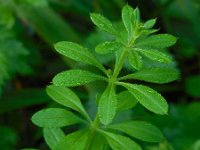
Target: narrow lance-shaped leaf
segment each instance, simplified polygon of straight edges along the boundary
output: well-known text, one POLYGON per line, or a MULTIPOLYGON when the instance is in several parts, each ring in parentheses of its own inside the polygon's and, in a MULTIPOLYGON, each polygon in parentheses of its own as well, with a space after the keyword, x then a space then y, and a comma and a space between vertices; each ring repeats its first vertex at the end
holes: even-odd
POLYGON ((138 7, 136 9, 135 7, 134 13, 135 19, 139 24, 140 20, 140 12, 138 7))
POLYGON ((159 142, 164 139, 163 135, 159 129, 153 125, 147 122, 141 121, 131 121, 129 122, 125 122, 117 124, 109 125, 108 128, 115 129, 123 132, 133 137, 133 138, 137 138, 137 139, 149 142, 159 142))
POLYGON ((142 58, 136 51, 132 50, 133 51, 129 51, 128 59, 130 64, 134 69, 139 70, 142 68, 143 62, 142 58))
POLYGON ((54 150, 67 150, 65 149, 70 150, 85 150, 86 144, 87 144, 88 136, 89 133, 88 130, 81 130, 77 131, 67 135, 59 142, 54 150))
POLYGON ((83 63, 89 64, 95 66, 101 70, 105 73, 106 73, 106 70, 105 69, 99 62, 91 52, 86 48, 85 48, 78 44, 71 42, 65 41, 61 41, 63 42, 59 42, 55 44, 55 47, 56 51, 63 55, 72 59, 76 61, 85 62, 83 63))
POLYGON ((155 25, 156 21, 156 19, 151 19, 147 21, 144 23, 144 28, 149 29, 150 29, 155 25))
POLYGON ((87 113, 83 107, 79 98, 73 91, 68 88, 55 86, 56 85, 51 85, 49 86, 48 86, 46 90, 48 95, 55 101, 60 104, 75 110, 82 114, 83 115, 89 120, 90 120, 90 118, 87 113))
POLYGON ((153 83, 160 83, 158 84, 168 83, 175 80, 179 78, 179 74, 180 74, 178 70, 173 68, 145 68, 135 73, 131 74, 125 76, 120 78, 120 80, 125 79, 134 79, 141 80, 153 83))
POLYGON ((63 131, 59 128, 44 128, 43 131, 44 138, 47 144, 51 149, 55 149, 55 148, 60 141, 65 135, 63 131))
POLYGON ((103 134, 106 138, 109 144, 113 150, 142 150, 140 146, 135 142, 129 138, 118 134, 115 134, 110 132, 102 131, 103 134))
POLYGON ((105 17, 99 14, 95 13, 91 13, 90 16, 90 17, 92 21, 96 26, 102 30, 112 34, 114 35, 118 35, 117 31, 115 29, 110 21, 105 17))
POLYGON ((109 42, 107 42, 109 41, 102 43, 98 45, 97 46, 95 49, 96 52, 100 54, 103 54, 112 53, 122 48, 123 45, 122 44, 115 41, 109 42))
POLYGON ((74 124, 82 122, 82 120, 77 116, 71 112, 64 109, 58 108, 48 108, 39 111, 32 116, 32 122, 36 125, 40 127, 53 128, 68 126, 74 124))
POLYGON ((115 92, 115 88, 113 84, 110 84, 105 90, 102 95, 99 101, 98 109, 98 113, 101 123, 104 123, 102 124, 106 125, 112 122, 113 119, 116 113, 117 105, 117 100, 115 92))
POLYGON ((162 114, 160 115, 167 114, 168 110, 168 105, 165 99, 158 93, 154 90, 148 87, 142 85, 132 84, 128 83, 118 82, 118 84, 123 86, 129 90, 129 91, 140 103, 142 105, 149 110, 157 114, 162 114))
POLYGON ((164 53, 157 50, 145 49, 141 49, 135 48, 135 50, 136 50, 140 53, 152 60, 153 60, 163 63, 168 63, 172 61, 171 57, 168 55, 164 53))
POLYGON ((118 94, 117 93, 117 98, 118 102, 117 109, 118 111, 122 111, 130 109, 134 107, 137 103, 138 102, 132 94, 128 91, 124 91, 122 92, 118 94))
POLYGON ((106 79, 102 76, 96 74, 89 71, 77 69, 72 69, 74 70, 70 70, 62 72, 56 75, 53 79, 53 84, 57 86, 60 86, 71 87, 84 85, 91 82, 98 80, 104 80, 106 79))
POLYGON ((146 47, 144 48, 155 49, 162 49, 168 47, 169 47, 175 44, 177 40, 177 38, 171 35, 167 34, 160 34, 156 35, 153 35, 141 41, 134 46, 139 48, 143 47, 142 48, 146 47))
POLYGON ((97 133, 93 139, 92 144, 91 142, 90 150, 109 150, 109 146, 104 136, 98 133, 97 133))
POLYGON ((134 30, 133 31, 134 18, 135 20, 134 13, 134 9, 128 5, 127 5, 123 7, 122 12, 122 20, 125 27, 127 31, 129 36, 129 39, 130 41, 133 36, 134 30))

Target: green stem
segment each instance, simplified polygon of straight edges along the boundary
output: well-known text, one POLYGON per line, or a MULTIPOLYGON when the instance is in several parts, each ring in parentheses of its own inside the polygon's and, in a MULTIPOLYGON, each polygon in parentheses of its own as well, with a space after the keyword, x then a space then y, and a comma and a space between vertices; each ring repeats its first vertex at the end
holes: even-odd
POLYGON ((93 140, 96 133, 97 128, 98 129, 100 121, 99 122, 98 114, 97 114, 92 124, 91 123, 90 132, 88 138, 88 140, 86 146, 86 150, 90 150, 91 144, 93 140))
POLYGON ((115 63, 117 63, 114 70, 113 76, 112 76, 115 81, 120 72, 123 66, 125 60, 128 54, 128 51, 129 47, 125 47, 125 48, 120 57, 118 62, 115 63))

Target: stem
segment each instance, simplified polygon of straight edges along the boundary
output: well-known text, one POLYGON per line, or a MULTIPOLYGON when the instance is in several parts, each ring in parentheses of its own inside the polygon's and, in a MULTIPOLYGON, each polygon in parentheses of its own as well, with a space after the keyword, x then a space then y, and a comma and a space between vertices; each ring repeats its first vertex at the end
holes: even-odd
POLYGON ((121 70, 125 60, 128 54, 128 51, 129 47, 125 47, 125 48, 120 57, 119 60, 116 65, 114 71, 113 75, 113 79, 116 80, 116 79, 119 74, 121 70))
POLYGON ((115 65, 114 72, 112 78, 114 81, 116 80, 123 66, 125 60, 128 54, 129 48, 134 45, 134 43, 138 36, 138 34, 137 30, 135 30, 135 34, 134 35, 130 41, 130 43, 129 41, 122 53, 120 57, 118 62, 116 62, 117 64, 115 65))
POLYGON ((96 129, 98 129, 100 121, 99 122, 98 114, 97 114, 92 124, 91 123, 90 132, 88 138, 88 140, 86 146, 86 150, 90 150, 91 144, 93 140, 96 133, 96 129))

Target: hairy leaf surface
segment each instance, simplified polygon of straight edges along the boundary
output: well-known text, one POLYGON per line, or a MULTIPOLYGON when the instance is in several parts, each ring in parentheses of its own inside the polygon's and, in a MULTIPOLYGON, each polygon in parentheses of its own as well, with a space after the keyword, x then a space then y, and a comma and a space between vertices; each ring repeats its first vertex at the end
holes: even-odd
POLYGON ((32 122, 38 126, 40 127, 53 128, 68 126, 74 124, 81 122, 81 119, 77 116, 71 112, 64 109, 58 108, 48 108, 39 111, 32 116, 32 122))
POLYGON ((109 144, 112 148, 114 150, 142 150, 140 146, 135 142, 129 138, 118 134, 116 134, 109 132, 104 131, 103 133, 105 136, 109 144))
POLYGON ((123 7, 122 12, 122 20, 125 27, 128 33, 129 37, 130 40, 133 36, 134 31, 133 27, 134 23, 134 17, 135 19, 134 14, 134 9, 128 5, 127 5, 123 7))
POLYGON ((129 62, 134 69, 139 70, 142 68, 143 62, 142 57, 135 51, 129 51, 129 55, 128 58, 129 62))
POLYGON ((52 149, 54 149, 56 146, 65 135, 63 131, 59 128, 44 128, 43 131, 44 138, 48 146, 52 149))
POLYGON ((105 125, 110 124, 112 121, 116 113, 117 105, 117 100, 115 92, 114 85, 108 85, 108 86, 105 90, 100 98, 99 103, 98 109, 98 113, 101 123, 103 123, 105 125))
POLYGON ((83 115, 87 118, 89 118, 88 114, 87 113, 83 107, 83 106, 79 98, 73 91, 68 88, 55 86, 56 85, 51 85, 47 87, 46 91, 49 96, 55 101, 60 104, 75 110, 82 114, 83 115))
POLYGON ((56 43, 55 46, 56 51, 63 55, 72 59, 76 61, 85 62, 83 63, 89 64, 95 66, 104 72, 105 72, 105 69, 95 57, 87 48, 85 48, 78 44, 71 42, 66 41, 63 41, 56 43))
POLYGON ((88 130, 81 130, 74 132, 65 136, 58 144, 54 150, 67 150, 65 149, 70 150, 85 150, 86 144, 87 144, 88 136, 89 133, 88 130))
POLYGON ((120 93, 117 95, 118 102, 117 109, 118 111, 122 111, 130 109, 134 107, 137 103, 138 102, 132 94, 128 91, 124 91, 120 93))
POLYGON ((136 50, 140 53, 152 60, 157 61, 163 63, 168 63, 172 61, 172 59, 166 54, 157 50, 145 49, 134 49, 136 50))
POLYGON ((71 87, 84 85, 91 82, 98 80, 104 80, 106 79, 102 76, 96 74, 89 71, 77 69, 72 69, 74 70, 70 70, 62 72, 56 75, 53 79, 53 84, 57 85, 55 86, 60 86, 71 87))
POLYGON ((141 80, 153 83, 157 83, 161 84, 171 82, 179 78, 179 74, 180 74, 178 70, 173 68, 144 68, 137 72, 132 74, 127 75, 121 78, 122 79, 134 79, 141 80))
POLYGON ((115 35, 119 34, 117 32, 110 21, 105 17, 99 14, 95 13, 91 13, 90 16, 90 17, 92 21, 96 26, 102 30, 112 34, 115 35))
POLYGON ((157 114, 162 114, 160 115, 167 114, 168 110, 168 105, 165 99, 158 93, 154 90, 146 86, 134 84, 126 83, 119 82, 118 84, 123 86, 129 90, 129 91, 140 103, 142 105, 149 110, 157 114))
POLYGON ((111 42, 107 41, 107 42, 102 43, 98 45, 97 46, 95 49, 97 53, 102 54, 112 53, 122 48, 123 45, 120 43, 113 41, 111 42))
POLYGON ((147 122, 143 121, 131 121, 129 122, 125 122, 117 124, 109 125, 109 128, 115 129, 123 132, 133 137, 144 141, 151 142, 159 142, 164 139, 163 135, 159 129, 153 125, 147 122))
POLYGON ((177 38, 171 35, 167 34, 160 34, 156 35, 153 35, 149 37, 144 39, 138 43, 137 42, 136 47, 144 47, 154 49, 154 48, 157 49, 161 49, 169 47, 175 44, 177 40, 177 38))

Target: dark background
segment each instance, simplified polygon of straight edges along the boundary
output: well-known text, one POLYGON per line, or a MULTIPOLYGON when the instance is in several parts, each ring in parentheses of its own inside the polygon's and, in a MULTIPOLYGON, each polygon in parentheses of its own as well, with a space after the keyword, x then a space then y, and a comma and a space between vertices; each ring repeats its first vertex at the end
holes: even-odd
MULTIPOLYGON (((121 117, 130 118, 142 118, 156 125, 162 130, 166 137, 167 141, 156 146, 157 149, 166 150, 173 148, 179 150, 200 150, 200 133, 199 129, 200 121, 200 54, 200 0, 128 0, 64 0, 0 0, 0 146, 2 150, 13 150, 28 147, 32 147, 40 149, 48 149, 42 137, 41 129, 33 125, 30 119, 35 112, 45 107, 55 105, 45 93, 45 88, 51 81, 54 76, 60 71, 79 66, 86 67, 75 63, 68 59, 58 55, 53 48, 53 44, 59 41, 67 40, 79 43, 89 48, 94 52, 95 45, 110 38, 107 34, 96 29, 90 20, 89 14, 92 12, 99 12, 114 22, 119 22, 121 15, 121 8, 127 3, 134 7, 139 7, 143 21, 152 18, 157 18, 156 28, 159 28, 159 33, 169 33, 178 37, 178 43, 168 50, 174 57, 174 65, 181 71, 181 78, 177 81, 163 85, 150 85, 158 91, 162 93, 170 105, 169 116, 156 116, 146 111, 138 106, 131 112, 125 112, 121 117)), ((83 101, 87 110, 92 112, 92 108, 89 105, 90 97, 88 89, 80 87, 75 89, 76 92, 83 101)), ((99 57, 102 63, 108 66, 113 63, 112 57, 109 56, 105 58, 99 57)), ((147 143, 147 149, 151 149, 153 146, 147 143)), ((117 119, 121 120, 119 115, 117 119)))

